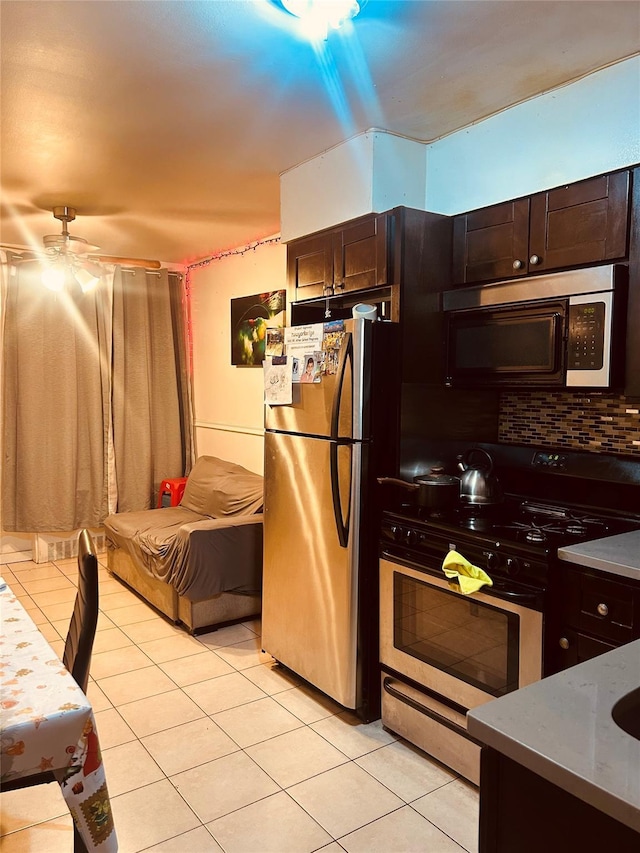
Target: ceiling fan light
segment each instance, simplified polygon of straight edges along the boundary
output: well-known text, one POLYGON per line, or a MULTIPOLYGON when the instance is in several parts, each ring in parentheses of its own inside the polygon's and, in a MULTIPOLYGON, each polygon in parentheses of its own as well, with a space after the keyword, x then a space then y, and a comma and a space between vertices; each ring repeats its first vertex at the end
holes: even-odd
POLYGON ((66 277, 66 273, 63 267, 56 265, 52 265, 43 269, 41 275, 42 284, 49 289, 53 291, 58 292, 62 290, 64 286, 66 277))
POLYGON ((85 268, 75 269, 73 273, 75 279, 80 286, 83 293, 89 292, 96 287, 100 280, 99 276, 94 275, 92 272, 85 268))

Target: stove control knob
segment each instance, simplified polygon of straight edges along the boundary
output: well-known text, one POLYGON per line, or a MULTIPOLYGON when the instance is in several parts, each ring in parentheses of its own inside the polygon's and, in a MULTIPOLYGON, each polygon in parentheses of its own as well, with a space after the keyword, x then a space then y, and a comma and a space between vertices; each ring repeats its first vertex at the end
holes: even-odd
POLYGON ((418 541, 418 535, 415 530, 409 529, 404 533, 404 539, 407 545, 412 546, 416 545, 418 541))
POLYGON ((486 561, 488 569, 497 569, 499 564, 499 560, 498 555, 492 552, 488 552, 486 555, 486 561))
POLYGON ((520 570, 520 565, 518 560, 514 558, 507 558, 506 563, 506 570, 508 575, 513 576, 518 574, 520 570))
POLYGON ((399 541, 402 537, 402 528, 396 525, 392 525, 390 528, 390 532, 392 537, 395 541, 399 541))

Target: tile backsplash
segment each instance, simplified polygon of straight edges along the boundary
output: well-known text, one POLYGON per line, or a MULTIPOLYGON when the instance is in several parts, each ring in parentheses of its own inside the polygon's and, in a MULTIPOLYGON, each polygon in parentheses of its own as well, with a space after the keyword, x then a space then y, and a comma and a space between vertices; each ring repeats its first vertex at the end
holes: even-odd
POLYGON ((499 443, 526 444, 569 448, 597 453, 612 453, 640 457, 640 398, 631 398, 618 395, 578 392, 515 391, 502 393, 500 397, 499 422, 499 443))

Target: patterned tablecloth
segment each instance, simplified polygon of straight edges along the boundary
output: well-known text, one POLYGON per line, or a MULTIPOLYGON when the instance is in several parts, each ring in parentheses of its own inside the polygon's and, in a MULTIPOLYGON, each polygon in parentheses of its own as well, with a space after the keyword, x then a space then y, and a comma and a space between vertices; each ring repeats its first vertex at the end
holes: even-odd
POLYGON ((10 589, 0 577, 0 787, 5 782, 49 770, 54 771, 70 811, 88 850, 98 849, 103 853, 115 853, 118 848, 93 712, 88 700, 10 589))

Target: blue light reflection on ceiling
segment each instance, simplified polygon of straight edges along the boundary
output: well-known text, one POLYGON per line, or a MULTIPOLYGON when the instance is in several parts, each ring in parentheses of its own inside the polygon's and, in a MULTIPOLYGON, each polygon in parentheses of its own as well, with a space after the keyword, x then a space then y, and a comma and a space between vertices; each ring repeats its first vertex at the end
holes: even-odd
MULTIPOLYGON (((279 0, 266 0, 266 4, 279 13, 279 20, 273 21, 283 32, 284 37, 288 36, 312 46, 324 87, 344 135, 349 137, 358 131, 348 99, 345 84, 350 83, 354 93, 357 97, 361 111, 365 115, 369 126, 383 126, 383 119, 378 99, 364 54, 357 35, 356 21, 352 19, 345 20, 339 28, 320 31, 311 36, 303 21, 288 13, 282 6, 279 0), (345 67, 342 77, 336 59, 336 55, 332 49, 333 44, 341 48, 339 54, 345 67)), ((366 0, 360 4, 365 6, 366 0)))

